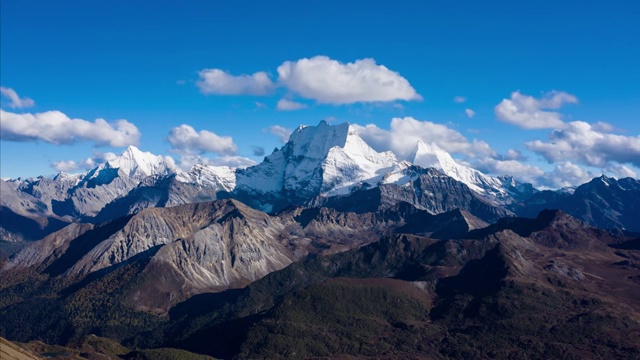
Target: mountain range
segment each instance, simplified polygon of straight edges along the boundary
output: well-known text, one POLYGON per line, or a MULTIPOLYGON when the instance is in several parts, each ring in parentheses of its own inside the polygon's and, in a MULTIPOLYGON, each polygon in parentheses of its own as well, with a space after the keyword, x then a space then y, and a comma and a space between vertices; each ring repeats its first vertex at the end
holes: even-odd
POLYGON ((258 164, 244 169, 197 164, 185 172, 168 159, 129 146, 122 155, 82 174, 0 180, 0 336, 44 353, 79 354, 89 358, 112 357, 135 358, 170 356, 233 358, 326 357, 447 358, 569 358, 573 357, 626 358, 640 357, 640 221, 640 180, 599 177, 570 190, 539 190, 508 175, 492 177, 459 162, 435 144, 417 143, 410 160, 398 160, 392 152, 377 152, 364 141, 350 124, 331 125, 324 121, 316 126, 299 126, 286 143, 258 164), (37 344, 36 340, 59 347, 54 350, 37 344))
POLYGON ((232 197, 256 209, 273 214, 293 206, 313 207, 327 206, 345 210, 370 211, 392 206, 401 200, 434 214, 461 208, 488 222, 493 222, 504 216, 534 216, 544 208, 557 208, 599 228, 640 231, 640 226, 636 219, 640 189, 639 180, 630 178, 618 180, 604 176, 576 188, 574 192, 545 190, 541 191, 508 175, 493 177, 462 164, 436 145, 418 142, 410 161, 399 161, 392 152, 377 153, 358 135, 355 128, 346 123, 333 126, 322 120, 317 126, 301 126, 294 130, 286 144, 266 157, 260 164, 243 169, 197 164, 187 171, 182 171, 164 157, 151 154, 130 146, 121 155, 85 173, 72 175, 60 173, 52 177, 0 180, 0 210, 3 215, 0 230, 4 240, 14 241, 39 239, 71 222, 101 223, 151 207, 165 207, 232 197))

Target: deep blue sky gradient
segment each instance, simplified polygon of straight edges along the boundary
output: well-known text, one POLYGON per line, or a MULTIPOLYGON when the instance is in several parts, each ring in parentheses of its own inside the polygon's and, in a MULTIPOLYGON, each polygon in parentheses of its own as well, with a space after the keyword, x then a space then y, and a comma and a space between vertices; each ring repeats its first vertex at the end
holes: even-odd
MULTIPOLYGON (((233 1, 1 1, 0 83, 36 101, 36 106, 23 112, 61 111, 73 118, 114 120, 124 118, 136 124, 142 133, 140 149, 166 155, 170 145, 165 140, 170 129, 183 123, 233 137, 243 156, 252 157, 252 146, 264 146, 268 151, 280 142, 261 130, 275 124, 293 128, 300 124, 315 124, 326 116, 360 124, 373 123, 387 129, 391 117, 406 116, 447 124, 468 137, 487 141, 495 150, 522 149, 526 140, 545 139, 549 131, 524 131, 496 120, 492 108, 516 89, 533 97, 554 89, 577 95, 581 103, 562 107, 567 120, 607 121, 630 135, 640 134, 640 3, 633 1, 538 1, 534 2, 424 1, 373 2, 369 1, 279 2, 233 1), (198 70, 217 67, 236 75, 267 70, 275 80, 277 67, 284 61, 322 55, 344 62, 370 57, 405 77, 425 100, 403 103, 405 109, 367 104, 340 106, 310 104, 308 109, 291 112, 275 111, 275 104, 280 97, 228 96, 204 96, 195 85, 198 70), (464 115, 466 106, 478 113, 472 120, 464 115), (451 100, 458 95, 469 98, 464 105, 451 100), (255 100, 269 105, 267 109, 255 109, 255 100)), ((90 156, 93 149, 90 143, 60 146, 41 143, 1 141, 1 177, 33 176, 55 172, 48 166, 55 160, 78 160, 90 156)), ((544 162, 529 153, 532 163, 544 166, 544 162)), ((123 149, 105 147, 97 150, 119 152, 123 149)))

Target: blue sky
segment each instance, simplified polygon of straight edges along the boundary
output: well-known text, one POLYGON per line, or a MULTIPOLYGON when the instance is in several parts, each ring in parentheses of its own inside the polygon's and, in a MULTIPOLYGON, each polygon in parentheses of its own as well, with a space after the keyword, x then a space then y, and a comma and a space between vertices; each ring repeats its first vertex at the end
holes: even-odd
POLYGON ((640 24, 640 5, 630 1, 590 2, 451 2, 325 2, 303 6, 298 2, 236 2, 229 4, 207 1, 112 1, 108 2, 68 1, 42 2, 8 0, 1 3, 0 86, 15 91, 18 97, 33 99, 35 105, 13 103, 7 91, 2 99, 1 177, 52 175, 56 161, 74 161, 67 170, 82 171, 81 161, 91 157, 98 161, 134 142, 143 150, 171 156, 184 166, 196 160, 217 162, 260 161, 258 146, 269 151, 283 143, 269 131, 273 125, 289 129, 327 119, 370 126, 360 130, 380 150, 409 151, 398 144, 407 132, 421 132, 419 136, 452 152, 459 159, 494 174, 512 170, 522 178, 546 186, 568 185, 604 172, 612 176, 640 175, 640 24), (118 129, 101 137, 91 129, 58 134, 41 125, 52 119, 36 115, 54 110, 71 119, 104 119, 114 129, 116 120, 124 119, 139 132, 114 141, 118 129), (327 96, 342 88, 337 80, 321 83, 300 60, 309 58, 326 80, 331 78, 333 66, 348 84, 365 89, 356 94, 327 96), (306 107, 293 111, 277 110, 277 103, 283 99, 306 107), (223 74, 202 85, 204 69, 219 69, 223 74), (296 66, 289 77, 282 77, 277 70, 287 61, 296 66), (212 133, 228 147, 205 145, 212 133), (264 72, 266 82, 237 77, 264 72), (174 130, 184 124, 192 127, 196 135, 174 130), (30 113, 34 130, 21 128, 30 113), (369 83, 371 76, 394 81, 369 83), (465 102, 455 102, 454 97, 465 97, 465 102), (466 108, 476 114, 469 118, 466 108))

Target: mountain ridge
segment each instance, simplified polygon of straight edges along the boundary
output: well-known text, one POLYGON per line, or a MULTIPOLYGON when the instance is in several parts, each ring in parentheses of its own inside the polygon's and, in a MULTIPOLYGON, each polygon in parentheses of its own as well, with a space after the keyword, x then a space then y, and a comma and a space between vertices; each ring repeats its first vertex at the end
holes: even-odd
MULTIPOLYGON (((141 151, 133 146, 128 147, 122 155, 97 166, 86 173, 72 175, 60 173, 52 178, 43 177, 2 181, 0 203, 19 217, 16 223, 74 221, 98 223, 108 221, 152 207, 163 207, 228 198, 235 198, 255 208, 274 214, 296 206, 334 206, 352 211, 370 211, 392 206, 400 200, 435 214, 460 208, 491 223, 502 217, 516 215, 533 217, 546 208, 558 208, 600 228, 640 231, 634 216, 640 212, 632 201, 640 201, 640 187, 635 179, 607 180, 579 186, 575 191, 539 191, 529 184, 519 182, 511 176, 491 177, 461 163, 436 145, 418 141, 411 162, 398 160, 391 152, 377 152, 360 137, 354 127, 347 123, 335 125, 322 121, 316 126, 300 126, 292 133, 288 142, 268 156, 259 164, 243 169, 195 164, 187 171, 180 170, 168 158, 141 151)), ((51 232, 46 226, 28 236, 0 223, 0 234, 7 240, 35 240, 51 232)))

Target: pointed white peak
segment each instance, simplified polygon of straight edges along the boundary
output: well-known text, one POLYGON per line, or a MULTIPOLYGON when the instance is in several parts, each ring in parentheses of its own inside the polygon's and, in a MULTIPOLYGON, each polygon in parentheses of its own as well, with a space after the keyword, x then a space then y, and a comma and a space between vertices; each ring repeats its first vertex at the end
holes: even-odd
MULTIPOLYGON (((348 123, 344 123, 336 125, 330 125, 327 121, 323 120, 316 126, 299 126, 291 135, 287 145, 291 146, 292 155, 296 157, 301 156, 310 159, 324 159, 332 148, 337 147, 344 149, 345 152, 351 156, 359 157, 376 162, 381 160, 380 156, 381 154, 372 149, 357 133, 354 127, 348 123)), ((388 157, 396 158, 391 152, 384 152, 384 163, 388 157)))
POLYGON ((70 174, 63 172, 59 172, 58 174, 54 176, 52 180, 56 182, 62 182, 67 183, 73 186, 80 182, 80 180, 87 174, 83 173, 74 174, 70 174))
POLYGON ((437 169, 449 176, 465 184, 478 193, 495 197, 503 196, 506 192, 502 187, 502 181, 484 174, 477 170, 459 163, 447 152, 434 143, 427 144, 419 140, 417 146, 413 159, 413 164, 423 167, 432 167, 437 169))
POLYGON ((286 145, 290 147, 292 155, 295 157, 301 156, 312 159, 321 159, 325 157, 333 146, 344 147, 349 131, 350 125, 346 123, 334 126, 329 125, 326 121, 322 120, 317 126, 299 126, 291 135, 286 145))
POLYGON ((236 176, 235 169, 227 166, 211 166, 198 163, 193 165, 188 172, 181 172, 176 175, 176 180, 185 183, 194 183, 207 188, 212 188, 218 190, 226 191, 230 192, 234 190, 236 185, 236 176))
POLYGON ((107 162, 108 167, 113 168, 117 168, 129 177, 146 177, 154 175, 167 175, 177 172, 175 166, 166 160, 165 157, 158 155, 154 155, 149 152, 143 152, 134 146, 129 146, 122 154, 121 156, 107 162))
POLYGON ((348 123, 332 125, 322 120, 317 126, 299 126, 291 135, 288 142, 280 150, 266 157, 263 163, 238 172, 238 187, 251 189, 261 192, 276 192, 285 191, 301 196, 314 196, 349 192, 352 187, 364 182, 375 185, 384 174, 393 168, 397 160, 391 152, 379 153, 374 150, 359 137, 356 130, 348 123))
POLYGON ((441 170, 444 173, 455 178, 452 174, 457 174, 459 165, 448 152, 442 149, 435 143, 429 144, 424 143, 422 140, 418 140, 418 141, 415 153, 413 157, 413 164, 426 168, 431 167, 441 170))

